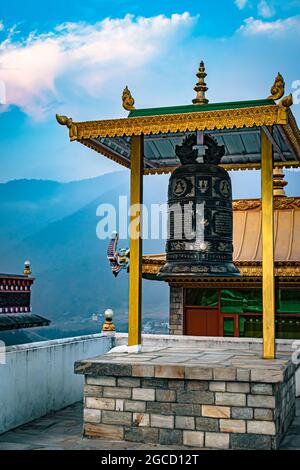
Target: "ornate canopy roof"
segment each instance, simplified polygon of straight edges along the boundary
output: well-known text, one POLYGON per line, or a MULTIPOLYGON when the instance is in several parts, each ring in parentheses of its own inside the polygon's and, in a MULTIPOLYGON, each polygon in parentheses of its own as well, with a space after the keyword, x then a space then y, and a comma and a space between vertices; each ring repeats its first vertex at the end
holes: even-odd
MULTIPOLYGON (((248 200, 237 200, 233 202, 233 239, 234 249, 233 260, 244 278, 262 276, 262 233, 261 202, 258 198, 248 200)), ((276 197, 274 201, 275 243, 275 275, 278 277, 295 278, 300 276, 300 239, 298 235, 300 232, 300 198, 276 197)), ((143 277, 151 279, 154 279, 159 271, 166 261, 164 252, 163 254, 143 255, 143 277)))
MULTIPOLYGON (((71 141, 77 141, 86 146, 130 169, 130 140, 132 135, 144 135, 144 174, 170 172, 179 165, 179 161, 175 154, 175 146, 182 143, 183 138, 191 132, 200 131, 211 134, 220 144, 224 144, 226 152, 220 163, 227 169, 259 169, 261 156, 260 132, 261 128, 273 127, 273 136, 269 135, 273 142, 274 152, 274 158, 276 166, 292 167, 300 166, 300 133, 295 119, 290 108, 292 104, 292 94, 286 97, 276 104, 276 100, 282 98, 284 91, 284 82, 282 77, 279 73, 271 90, 271 95, 266 99, 259 100, 218 103, 209 103, 205 97, 206 85, 202 78, 196 85, 197 96, 190 105, 143 109, 134 109, 134 101, 127 86, 123 93, 123 106, 130 111, 127 118, 79 122, 75 122, 69 117, 56 115, 59 123, 68 127, 71 141)), ((205 77, 204 64, 200 64, 199 74, 205 77)))
POLYGON ((0 314, 0 331, 5 331, 9 330, 29 328, 47 326, 50 324, 50 321, 41 316, 29 313, 19 313, 17 314, 0 314))

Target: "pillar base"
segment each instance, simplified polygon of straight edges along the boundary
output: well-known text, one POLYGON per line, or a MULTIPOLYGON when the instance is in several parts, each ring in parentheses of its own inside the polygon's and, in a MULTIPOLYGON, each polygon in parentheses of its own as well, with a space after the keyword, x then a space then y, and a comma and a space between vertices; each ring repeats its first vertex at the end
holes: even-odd
POLYGON ((86 386, 85 391, 84 436, 114 441, 121 440, 170 446, 175 445, 183 449, 193 448, 230 449, 277 449, 295 414, 295 377, 296 365, 285 355, 278 354, 278 360, 268 361, 261 360, 259 352, 239 349, 234 352, 230 347, 221 349, 199 349, 189 346, 188 337, 186 343, 180 347, 165 347, 156 350, 145 347, 138 357, 133 355, 114 353, 97 358, 75 363, 75 371, 85 375, 86 386))

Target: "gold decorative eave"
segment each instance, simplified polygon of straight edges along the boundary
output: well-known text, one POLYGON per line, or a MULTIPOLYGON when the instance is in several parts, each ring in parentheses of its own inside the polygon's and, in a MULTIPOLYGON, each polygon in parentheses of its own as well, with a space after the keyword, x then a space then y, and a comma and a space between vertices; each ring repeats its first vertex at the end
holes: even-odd
MULTIPOLYGON (((241 277, 235 280, 237 283, 244 282, 248 278, 262 278, 262 263, 258 261, 235 261, 235 265, 240 269, 241 277)), ((297 278, 300 286, 300 261, 275 261, 275 276, 283 278, 287 277, 293 279, 297 278)), ((143 275, 157 275, 162 267, 165 263, 165 259, 160 255, 156 258, 145 255, 143 257, 143 270, 142 268, 143 275)), ((197 282, 207 282, 208 278, 203 277, 203 278, 197 282)), ((195 282, 189 278, 184 278, 183 274, 184 279, 189 282, 195 282)), ((172 282, 178 282, 178 280, 172 279, 172 282)))
MULTIPOLYGON (((284 136, 297 157, 295 161, 276 162, 276 166, 283 167, 300 167, 300 132, 293 114, 289 108, 281 104, 229 109, 196 112, 135 117, 95 121, 75 122, 69 117, 57 115, 56 118, 59 123, 68 127, 70 140, 77 141, 125 167, 130 169, 130 160, 101 144, 98 138, 122 136, 162 134, 200 130, 204 131, 241 128, 245 128, 280 125, 284 136)), ((222 165, 226 170, 249 169, 255 170, 260 169, 260 162, 254 163, 230 163, 222 165)), ((144 174, 171 173, 176 167, 149 165, 145 162, 144 174)))
MULTIPOLYGON (((286 197, 274 197, 274 210, 300 209, 300 197, 290 197, 284 196, 286 197)), ((256 210, 261 209, 261 199, 241 199, 237 200, 233 200, 232 205, 234 211, 243 211, 256 210)))
MULTIPOLYGON (((262 281, 261 277, 257 276, 251 276, 247 277, 241 276, 243 277, 230 278, 232 277, 222 278, 202 278, 201 280, 197 279, 193 280, 183 278, 175 280, 170 280, 169 284, 171 287, 186 288, 224 288, 222 289, 231 288, 255 288, 262 289, 262 281)), ((285 276, 287 277, 275 277, 275 287, 280 288, 299 289, 300 281, 300 276, 291 277, 285 276)))
POLYGON ((81 141, 87 139, 102 137, 108 137, 157 134, 161 133, 165 134, 170 133, 200 130, 217 130, 259 126, 288 125, 288 108, 281 105, 267 105, 254 107, 220 110, 175 114, 169 114, 149 116, 116 119, 93 121, 75 122, 70 118, 63 116, 57 116, 58 122, 63 125, 68 125, 70 141, 81 141))
POLYGON ((282 127, 282 128, 287 140, 289 141, 294 151, 297 156, 299 161, 300 161, 300 131, 297 124, 296 120, 290 108, 286 108, 287 118, 287 124, 282 127))

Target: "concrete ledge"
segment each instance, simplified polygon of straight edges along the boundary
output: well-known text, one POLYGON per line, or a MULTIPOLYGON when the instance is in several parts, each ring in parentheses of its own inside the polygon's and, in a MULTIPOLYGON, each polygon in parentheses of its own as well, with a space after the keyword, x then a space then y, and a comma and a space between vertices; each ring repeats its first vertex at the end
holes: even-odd
POLYGON ((114 352, 91 359, 82 360, 75 363, 75 373, 90 376, 128 376, 139 377, 198 380, 232 381, 237 380, 245 382, 280 383, 288 379, 295 373, 296 367, 291 361, 288 353, 279 353, 276 360, 263 360, 256 351, 240 350, 227 348, 223 349, 217 349, 213 351, 192 347, 189 342, 183 349, 174 347, 156 348, 144 347, 143 352, 136 354, 114 352))
MULTIPOLYGON (((198 347, 202 349, 234 349, 253 350, 261 352, 262 350, 262 339, 258 338, 242 338, 236 337, 232 338, 218 337, 203 337, 195 336, 173 335, 166 335, 144 334, 142 338, 143 344, 145 346, 165 347, 174 346, 180 346, 188 343, 189 347, 198 347)), ((300 340, 280 340, 276 340, 276 350, 279 352, 287 352, 292 353, 295 349, 294 345, 298 343, 298 347, 300 348, 300 340)), ((123 345, 127 344, 128 335, 124 333, 117 333, 115 336, 115 346, 123 345)))
POLYGON ((102 340, 103 338, 107 338, 107 335, 100 333, 102 334, 96 334, 86 335, 75 337, 71 337, 53 340, 36 342, 32 343, 28 343, 17 345, 13 345, 6 348, 6 354, 14 352, 17 352, 41 349, 45 348, 61 346, 71 344, 81 343, 85 343, 92 340, 93 341, 102 340))

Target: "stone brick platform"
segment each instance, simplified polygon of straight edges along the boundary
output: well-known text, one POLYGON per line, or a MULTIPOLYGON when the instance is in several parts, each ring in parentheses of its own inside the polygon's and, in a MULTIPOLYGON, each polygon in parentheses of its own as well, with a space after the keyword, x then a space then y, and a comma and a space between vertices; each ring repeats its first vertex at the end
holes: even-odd
POLYGON ((133 354, 113 352, 93 359, 80 361, 75 364, 75 373, 85 374, 84 409, 84 436, 109 440, 120 440, 165 445, 177 445, 196 448, 235 449, 276 449, 295 415, 295 365, 291 362, 289 354, 278 354, 277 360, 262 360, 258 352, 229 349, 199 350, 199 348, 188 348, 188 341, 184 350, 173 347, 158 349, 145 348, 141 354, 133 354))

